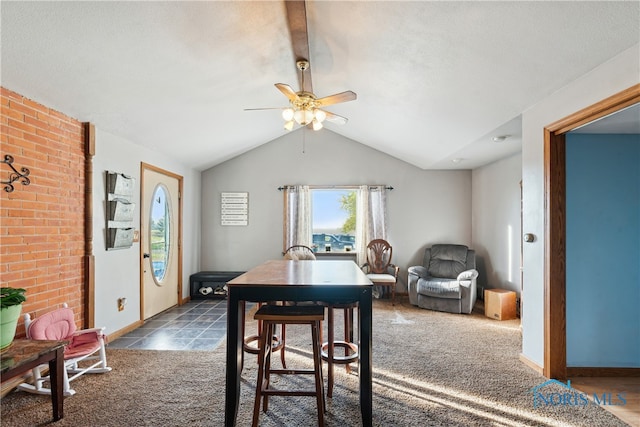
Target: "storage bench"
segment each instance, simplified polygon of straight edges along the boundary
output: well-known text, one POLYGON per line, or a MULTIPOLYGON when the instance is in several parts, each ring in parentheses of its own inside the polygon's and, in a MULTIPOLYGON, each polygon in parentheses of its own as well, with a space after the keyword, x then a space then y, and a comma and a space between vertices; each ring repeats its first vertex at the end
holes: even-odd
POLYGON ((226 287, 227 282, 244 273, 241 271, 203 271, 201 272, 195 273, 190 276, 190 293, 191 299, 225 298, 227 294, 226 287))

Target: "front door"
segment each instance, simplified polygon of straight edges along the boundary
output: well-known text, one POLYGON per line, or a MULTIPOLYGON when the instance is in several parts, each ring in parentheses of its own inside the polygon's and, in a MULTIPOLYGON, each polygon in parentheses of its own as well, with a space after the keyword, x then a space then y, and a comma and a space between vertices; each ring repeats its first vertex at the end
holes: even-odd
POLYGON ((182 182, 182 177, 143 163, 142 168, 141 221, 141 286, 142 302, 141 313, 143 321, 179 303, 179 295, 181 291, 181 238, 180 197, 182 182))

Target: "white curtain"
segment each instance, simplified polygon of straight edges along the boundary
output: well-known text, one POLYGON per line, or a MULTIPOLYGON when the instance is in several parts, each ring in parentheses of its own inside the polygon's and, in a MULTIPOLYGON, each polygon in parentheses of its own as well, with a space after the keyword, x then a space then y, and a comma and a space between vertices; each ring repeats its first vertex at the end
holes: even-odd
POLYGON ((370 186, 364 185, 359 187, 357 192, 356 223, 356 242, 357 248, 358 264, 361 265, 366 262, 366 247, 371 240, 378 239, 387 239, 386 195, 386 188, 383 186, 370 186))
POLYGON ((285 214, 284 225, 284 250, 293 245, 305 245, 310 247, 312 242, 311 205, 311 198, 309 186, 298 185, 296 186, 287 186, 284 190, 284 210, 285 214))

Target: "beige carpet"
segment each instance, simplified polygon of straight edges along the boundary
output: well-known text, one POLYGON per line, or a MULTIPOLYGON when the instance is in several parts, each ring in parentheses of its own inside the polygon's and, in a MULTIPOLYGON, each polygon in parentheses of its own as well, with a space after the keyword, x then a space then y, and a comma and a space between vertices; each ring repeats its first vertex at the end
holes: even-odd
MULTIPOLYGON (((374 301, 374 378, 373 417, 375 426, 608 426, 625 426, 622 421, 595 405, 534 407, 531 389, 546 380, 520 362, 521 336, 518 321, 499 322, 484 317, 479 310, 470 315, 455 315, 419 309, 402 300, 393 307, 386 301, 374 301)), ((211 352, 108 350, 109 363, 113 371, 104 375, 83 376, 72 383, 78 394, 65 399, 65 417, 54 426, 222 426, 224 421, 225 345, 211 352)), ((51 407, 48 397, 12 392, 1 400, 1 426, 36 426, 51 424, 51 407)), ((336 369, 337 383, 333 398, 327 401, 326 426, 355 426, 360 424, 357 374, 347 375, 342 367, 336 369)), ((272 397, 268 413, 261 415, 261 426, 311 426, 316 424, 315 399, 302 397, 296 398, 272 397)), ((287 360, 289 366, 310 365, 310 333, 304 327, 291 327, 288 331, 289 346, 287 360)), ((238 420, 238 426, 250 425, 256 369, 254 356, 248 355, 243 373, 241 401, 238 420)), ((545 386, 545 392, 565 393, 566 389, 556 385, 545 386)), ((312 384, 310 377, 297 377, 289 381, 312 384)))

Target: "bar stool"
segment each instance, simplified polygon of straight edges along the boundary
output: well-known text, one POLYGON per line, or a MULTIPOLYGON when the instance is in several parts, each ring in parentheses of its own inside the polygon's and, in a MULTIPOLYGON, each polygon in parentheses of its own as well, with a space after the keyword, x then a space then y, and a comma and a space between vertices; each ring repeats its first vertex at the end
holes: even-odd
MULTIPOLYGON (((260 340, 263 328, 262 321, 258 320, 257 325, 257 334, 244 337, 243 344, 243 350, 248 353, 253 354, 259 354, 260 348, 260 340)), ((285 355, 286 327, 282 324, 279 337, 275 332, 275 328, 272 334, 271 343, 271 349, 273 352, 280 351, 281 361, 283 367, 286 368, 285 355)), ((242 323, 245 326, 245 313, 244 304, 243 302, 242 323)), ((265 303, 258 303, 256 308, 260 309, 265 303)))
POLYGON ((334 386, 333 364, 341 364, 345 365, 347 373, 351 372, 350 364, 355 362, 359 359, 358 346, 354 343, 353 336, 353 310, 358 307, 358 303, 345 303, 343 304, 325 304, 328 309, 328 324, 327 328, 328 334, 328 341, 323 343, 321 349, 321 358, 328 363, 328 383, 327 396, 332 398, 333 384, 334 386), (344 341, 336 341, 334 335, 334 309, 342 309, 344 312, 344 341), (339 356, 335 354, 335 347, 344 348, 344 356, 339 356))
POLYGON ((319 333, 324 316, 324 306, 300 306, 262 305, 253 318, 263 322, 263 328, 260 340, 260 349, 258 357, 259 366, 257 379, 252 426, 258 426, 261 399, 263 399, 263 412, 268 411, 268 399, 270 395, 287 396, 316 396, 318 415, 318 426, 324 426, 325 403, 324 398, 324 386, 322 374, 322 363, 320 353, 320 342, 319 333), (277 324, 307 324, 311 326, 313 350, 314 369, 271 369, 271 358, 272 348, 268 344, 273 334, 274 329, 277 324), (315 390, 280 390, 269 388, 270 374, 287 375, 298 375, 302 374, 315 375, 315 390))

